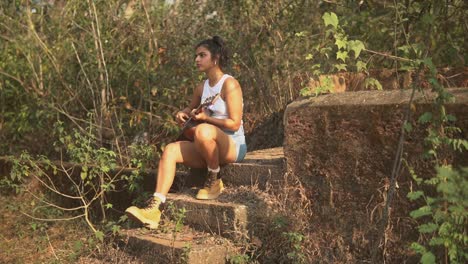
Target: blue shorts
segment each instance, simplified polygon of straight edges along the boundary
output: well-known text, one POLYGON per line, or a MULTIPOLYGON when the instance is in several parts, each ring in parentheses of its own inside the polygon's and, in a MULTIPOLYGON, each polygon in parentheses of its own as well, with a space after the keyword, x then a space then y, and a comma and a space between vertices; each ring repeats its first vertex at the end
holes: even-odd
POLYGON ((235 143, 236 147, 236 154, 237 154, 235 163, 236 162, 240 162, 245 158, 247 151, 247 147, 244 135, 237 135, 233 133, 235 132, 224 130, 223 130, 228 136, 232 138, 235 143))

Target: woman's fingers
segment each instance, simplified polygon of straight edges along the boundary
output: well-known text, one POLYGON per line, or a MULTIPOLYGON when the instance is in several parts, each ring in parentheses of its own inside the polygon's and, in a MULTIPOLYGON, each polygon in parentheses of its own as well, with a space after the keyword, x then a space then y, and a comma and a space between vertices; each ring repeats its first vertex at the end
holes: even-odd
POLYGON ((183 123, 187 121, 189 117, 186 113, 182 112, 178 112, 176 116, 176 118, 179 123, 183 123))

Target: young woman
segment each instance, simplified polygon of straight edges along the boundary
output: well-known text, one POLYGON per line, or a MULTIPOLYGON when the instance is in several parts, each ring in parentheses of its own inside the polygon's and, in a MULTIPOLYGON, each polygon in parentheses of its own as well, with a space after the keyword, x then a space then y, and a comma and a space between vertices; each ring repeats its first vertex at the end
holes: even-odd
POLYGON ((157 181, 154 195, 147 207, 141 209, 135 206, 127 208, 126 214, 152 229, 158 228, 161 213, 159 209, 160 204, 164 202, 174 179, 177 163, 182 163, 190 167, 199 168, 208 168, 208 172, 203 189, 199 189, 196 199, 216 199, 224 188, 219 172, 221 164, 239 162, 245 157, 247 150, 245 140, 242 120, 243 106, 242 90, 237 80, 223 72, 229 59, 226 47, 222 39, 218 35, 202 41, 196 46, 195 61, 198 70, 205 73, 207 79, 196 87, 189 106, 180 111, 176 115, 176 119, 181 126, 191 118, 195 121, 201 123, 189 129, 194 140, 190 141, 177 141, 166 146, 159 162, 157 181), (213 103, 200 111, 195 111, 201 103, 205 102, 207 98, 212 98, 219 94, 213 103))

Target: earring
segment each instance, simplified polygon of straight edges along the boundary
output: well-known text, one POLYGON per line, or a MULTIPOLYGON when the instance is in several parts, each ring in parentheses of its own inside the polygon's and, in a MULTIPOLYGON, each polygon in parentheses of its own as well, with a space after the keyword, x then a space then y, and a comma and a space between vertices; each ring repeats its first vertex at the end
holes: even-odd
POLYGON ((214 63, 216 66, 217 62, 217 61, 215 61, 214 63))

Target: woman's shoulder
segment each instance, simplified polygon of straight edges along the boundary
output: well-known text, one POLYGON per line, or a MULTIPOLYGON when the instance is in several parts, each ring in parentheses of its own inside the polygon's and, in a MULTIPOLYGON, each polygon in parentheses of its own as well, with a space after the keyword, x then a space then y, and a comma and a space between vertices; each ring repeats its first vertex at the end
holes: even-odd
POLYGON ((230 75, 228 75, 228 76, 225 80, 223 84, 223 89, 228 91, 234 89, 239 89, 241 88, 239 83, 236 78, 230 75))

